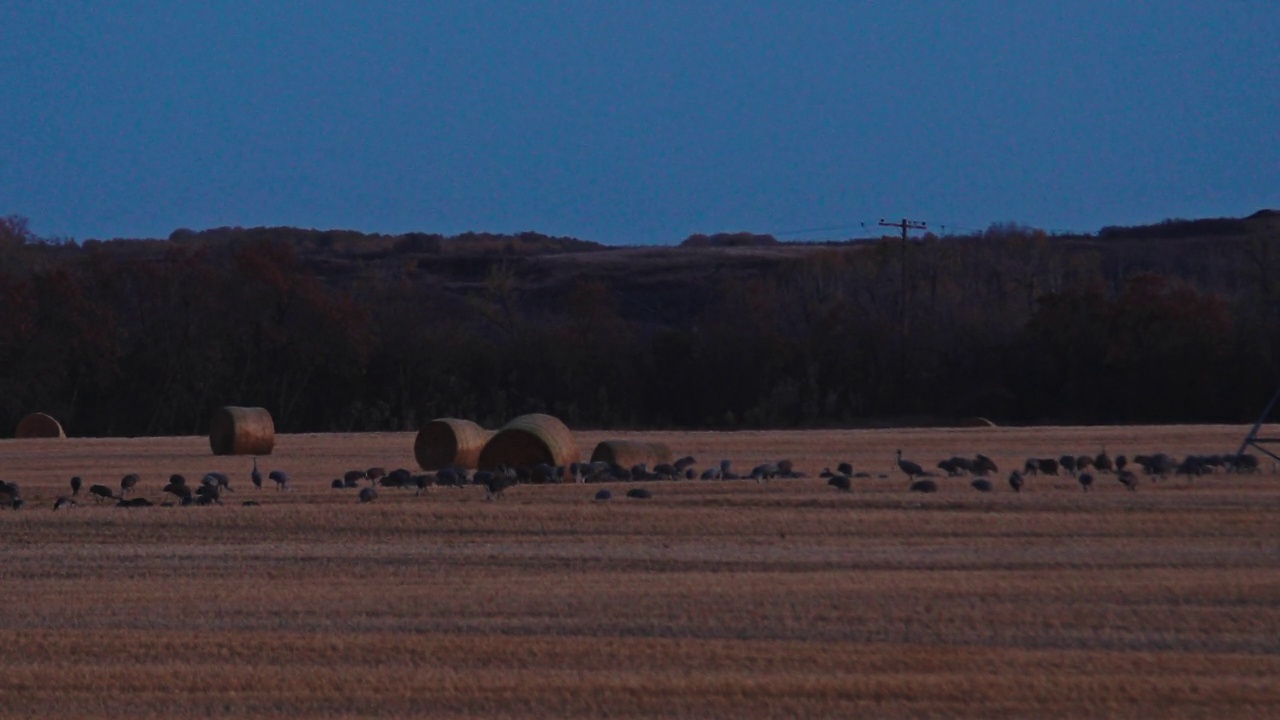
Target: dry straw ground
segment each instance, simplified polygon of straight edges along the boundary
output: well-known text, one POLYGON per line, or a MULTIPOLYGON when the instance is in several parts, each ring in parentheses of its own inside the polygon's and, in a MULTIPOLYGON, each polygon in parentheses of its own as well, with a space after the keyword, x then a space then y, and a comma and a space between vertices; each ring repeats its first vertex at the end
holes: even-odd
MULTIPOLYGON (((263 469, 286 468, 294 477, 292 493, 250 487, 248 458, 214 458, 203 438, 0 442, 0 477, 20 482, 29 507, 0 513, 0 715, 19 717, 559 717, 1210 718, 1280 717, 1280 475, 1170 480, 1129 493, 1107 475, 1088 496, 1069 478, 1035 479, 1017 496, 1001 481, 989 496, 946 478, 936 496, 909 494, 902 474, 858 482, 852 494, 837 493, 819 480, 653 484, 654 499, 591 502, 597 486, 517 486, 500 502, 485 502, 482 490, 383 491, 377 503, 358 506, 351 491, 330 491, 328 481, 349 467, 412 465, 413 434, 282 436, 263 469), (114 485, 125 472, 142 473, 141 494, 157 499, 170 471, 197 477, 209 469, 233 472, 234 500, 259 499, 261 507, 117 509, 85 501, 68 513, 49 509, 73 474, 114 485)), ((1235 448, 1243 427, 1074 428, 742 433, 626 433, 624 437, 661 440, 703 462, 731 457, 739 467, 788 456, 811 475, 843 459, 873 473, 890 472, 893 450, 929 465, 950 454, 985 452, 1006 468, 1029 455, 1096 452, 1219 452, 1235 448)), ((586 454, 602 434, 580 433, 586 454)))

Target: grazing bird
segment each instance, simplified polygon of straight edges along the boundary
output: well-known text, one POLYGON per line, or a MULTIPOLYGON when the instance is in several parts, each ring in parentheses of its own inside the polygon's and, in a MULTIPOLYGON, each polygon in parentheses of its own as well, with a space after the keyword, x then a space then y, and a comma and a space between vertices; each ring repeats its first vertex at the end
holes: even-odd
POLYGON ((79 493, 83 484, 83 479, 79 476, 73 476, 70 480, 70 486, 72 490, 72 496, 77 496, 79 493))
POLYGON ((117 503, 117 507, 124 507, 128 508, 135 507, 150 507, 154 504, 145 497, 139 497, 127 499, 121 498, 117 503))
POLYGON ((263 481, 263 477, 258 466, 256 456, 253 459, 253 466, 251 472, 251 479, 252 483, 258 490, 262 490, 263 481))
POLYGON ((259 506, 259 502, 252 500, 247 500, 242 502, 242 506, 251 507, 255 507, 259 506))
POLYGON ((837 465, 837 472, 843 475, 851 477, 854 473, 854 469, 850 462, 842 462, 837 465))
POLYGON ((289 477, 284 471, 278 470, 273 470, 268 473, 268 479, 269 479, 276 483, 277 491, 289 489, 289 477))
POLYGON ((896 453, 897 465, 901 471, 908 475, 909 478, 923 476, 924 472, 921 466, 913 462, 902 459, 902 450, 898 449, 896 453))
POLYGON ((637 499, 650 499, 652 495, 651 491, 646 488, 633 488, 627 491, 627 497, 637 499))
POLYGON ((216 487, 230 491, 231 489, 229 476, 225 473, 219 471, 207 472, 203 477, 201 481, 202 485, 207 485, 216 487))
POLYGON ((1125 455, 1121 454, 1116 457, 1114 463, 1114 469, 1118 472, 1125 470, 1128 463, 1128 459, 1125 455))
POLYGON ((675 461, 673 465, 678 472, 683 472, 696 464, 696 459, 692 456, 685 456, 675 461))
POLYGON ((390 473, 381 475, 378 479, 372 479, 372 482, 385 487, 395 487, 400 488, 408 486, 412 484, 412 475, 409 470, 402 468, 398 468, 390 473))
POLYGON ((998 473, 998 468, 995 462, 988 457, 982 454, 977 454, 972 462, 973 472, 978 475, 993 474, 998 473))
POLYGON ((53 508, 54 511, 65 509, 69 509, 75 507, 77 503, 73 499, 63 496, 59 496, 55 501, 53 508))
POLYGON ((195 497, 197 504, 203 505, 212 504, 221 504, 220 496, 221 492, 220 486, 215 483, 207 483, 203 482, 195 491, 195 497))
POLYGON ((1138 478, 1136 474, 1128 470, 1120 470, 1117 476, 1118 481, 1131 491, 1136 491, 1138 484, 1138 478))
POLYGON ((1059 464, 1057 460, 1050 458, 1047 458, 1038 460, 1038 468, 1040 473, 1046 475, 1058 475, 1059 464))
POLYGON ((415 496, 419 496, 424 493, 427 492, 432 480, 431 476, 427 474, 414 475, 412 479, 413 485, 416 487, 415 496))
POLYGON ((361 470, 349 470, 344 475, 344 484, 348 487, 356 487, 361 480, 367 479, 367 475, 365 471, 361 470))
POLYGON ((928 479, 923 479, 913 482, 908 489, 912 492, 929 493, 934 493, 938 491, 938 486, 935 481, 928 479))
POLYGON ((102 500, 115 499, 116 497, 114 492, 107 486, 100 484, 95 484, 90 487, 88 491, 90 495, 94 496, 97 502, 101 502, 102 500))
POLYGON ((993 486, 991 482, 985 478, 978 477, 971 482, 971 486, 976 490, 980 492, 990 492, 993 490, 993 486))
POLYGON ((1077 478, 1084 492, 1088 492, 1094 482, 1094 478, 1092 474, 1087 472, 1082 472, 1077 478))
POLYGON ((343 489, 346 487, 342 479, 338 478, 334 478, 331 482, 330 488, 335 489, 343 489))
POLYGON ((377 498, 378 496, 376 489, 372 487, 367 487, 361 489, 358 495, 358 502, 362 504, 371 502, 377 498))
POLYGON ((140 481, 140 476, 135 473, 124 475, 120 482, 120 497, 124 497, 128 491, 134 488, 140 481))
POLYGON ((484 484, 486 488, 486 499, 491 500, 496 500, 504 497, 504 491, 508 488, 514 486, 517 482, 515 478, 511 477, 504 473, 491 473, 491 478, 484 484))
POLYGON ((14 510, 20 510, 25 506, 26 502, 25 500, 19 497, 16 497, 11 500, 10 507, 14 510))
POLYGON ((1059 463, 1063 469, 1067 470, 1070 475, 1074 476, 1077 469, 1076 457, 1072 455, 1064 455, 1059 458, 1059 463))
POLYGON ((163 488, 162 492, 170 494, 179 500, 192 497, 192 492, 180 475, 173 475, 169 483, 163 488))
POLYGON ((1008 479, 1009 485, 1016 493, 1020 493, 1025 481, 1022 474, 1015 470, 1010 475, 1008 479))
POLYGON ((1023 475, 1029 476, 1038 474, 1040 466, 1040 460, 1037 458, 1028 458, 1025 463, 1022 471, 1023 475))
POLYGON ((846 492, 851 492, 852 485, 851 480, 847 475, 835 475, 828 480, 828 484, 839 491, 846 492))
POLYGON ((0 481, 0 495, 8 496, 8 500, 12 501, 20 496, 20 489, 16 482, 10 482, 0 481))
POLYGON ((364 472, 364 476, 369 479, 373 483, 378 483, 376 482, 388 474, 384 467, 373 467, 368 469, 364 472))
POLYGON ((595 494, 594 499, 597 501, 607 501, 611 500, 613 496, 611 491, 608 489, 601 489, 595 494))

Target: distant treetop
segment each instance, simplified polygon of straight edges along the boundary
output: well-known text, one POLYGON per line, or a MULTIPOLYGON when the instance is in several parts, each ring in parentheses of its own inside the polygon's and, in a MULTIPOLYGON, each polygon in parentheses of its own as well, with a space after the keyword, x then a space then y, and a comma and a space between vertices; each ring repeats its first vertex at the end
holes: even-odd
POLYGON ((768 234, 757 234, 743 231, 734 233, 718 233, 710 235, 700 234, 692 234, 680 243, 680 247, 737 247, 770 246, 779 244, 778 238, 768 234))

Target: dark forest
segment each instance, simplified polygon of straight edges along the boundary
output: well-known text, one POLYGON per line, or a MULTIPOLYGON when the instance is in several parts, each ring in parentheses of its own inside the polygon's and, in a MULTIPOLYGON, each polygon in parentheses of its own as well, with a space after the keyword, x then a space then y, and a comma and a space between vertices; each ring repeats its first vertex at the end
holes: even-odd
POLYGON ((1191 423, 1253 421, 1280 381, 1280 213, 1263 211, 1248 218, 1176 221, 1138 227, 1109 227, 1089 236, 1055 236, 1017 225, 998 225, 972 235, 799 244, 747 233, 692 236, 678 247, 618 248, 537 234, 385 235, 279 228, 178 230, 165 240, 53 241, 35 237, 21 216, 0 217, 0 433, 8 433, 27 412, 47 411, 77 436, 202 434, 215 408, 229 404, 266 406, 282 432, 407 430, 434 416, 467 417, 492 427, 524 412, 550 412, 576 427, 771 428, 951 423, 975 415, 1003 423, 1191 423))

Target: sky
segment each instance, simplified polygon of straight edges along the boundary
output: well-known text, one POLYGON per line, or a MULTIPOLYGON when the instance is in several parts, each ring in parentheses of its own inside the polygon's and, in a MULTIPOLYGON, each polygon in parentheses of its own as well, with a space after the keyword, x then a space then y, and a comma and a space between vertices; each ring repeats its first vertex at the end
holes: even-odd
POLYGON ((877 235, 879 218, 921 220, 937 232, 968 231, 1007 221, 1064 233, 1179 218, 1239 216, 1280 205, 1280 9, 1273 0, 951 1, 556 0, 91 2, 0 0, 0 215, 21 214, 41 236, 67 238, 166 237, 176 228, 279 225, 372 232, 539 232, 619 244, 674 244, 693 233, 750 231, 797 239, 877 235))

